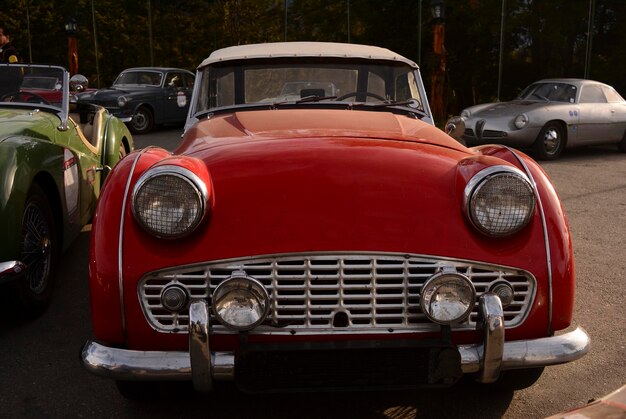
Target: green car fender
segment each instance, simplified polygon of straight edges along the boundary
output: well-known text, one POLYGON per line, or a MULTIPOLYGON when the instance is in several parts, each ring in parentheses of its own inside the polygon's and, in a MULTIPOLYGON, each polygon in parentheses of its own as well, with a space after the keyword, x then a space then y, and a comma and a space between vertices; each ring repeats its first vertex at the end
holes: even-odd
MULTIPOLYGON (((127 127, 127 126, 118 119, 107 113, 104 115, 104 145, 102 155, 102 163, 103 167, 111 168, 124 156, 134 149, 132 138, 132 136, 127 127)), ((105 175, 107 172, 105 168, 105 175)), ((102 180, 104 183, 104 176, 102 180)))
MULTIPOLYGON (((20 252, 20 243, 22 223, 22 218, 29 190, 34 183, 38 184, 45 192, 54 214, 56 227, 65 225, 63 218, 70 218, 62 214, 67 214, 63 184, 64 149, 46 141, 23 137, 11 137, 0 142, 0 217, 1 221, 0 226, 0 261, 18 259, 20 252)), ((71 224, 78 222, 78 211, 75 211, 75 220, 66 219, 66 223, 71 224)), ((64 231, 57 231, 60 238, 65 236, 64 231)))

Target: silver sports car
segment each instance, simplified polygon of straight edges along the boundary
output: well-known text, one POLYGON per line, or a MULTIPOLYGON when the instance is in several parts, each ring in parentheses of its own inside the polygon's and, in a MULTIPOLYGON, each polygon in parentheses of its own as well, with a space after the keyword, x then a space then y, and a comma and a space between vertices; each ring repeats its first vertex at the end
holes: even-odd
POLYGON ((532 148, 537 159, 551 160, 558 158, 565 148, 587 145, 616 143, 621 152, 626 152, 626 102, 615 89, 608 85, 594 81, 579 79, 545 79, 534 83, 525 88, 516 100, 478 105, 464 109, 459 117, 455 117, 448 121, 447 128, 451 135, 469 146, 493 143, 498 143, 520 148, 532 148))

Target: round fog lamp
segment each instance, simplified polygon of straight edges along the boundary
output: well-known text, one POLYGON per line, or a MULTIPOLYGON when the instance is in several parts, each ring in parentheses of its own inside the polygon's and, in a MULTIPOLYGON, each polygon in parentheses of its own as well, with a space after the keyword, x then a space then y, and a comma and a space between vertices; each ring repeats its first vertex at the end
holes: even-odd
POLYGON ((172 312, 177 312, 183 309, 187 305, 188 295, 186 291, 183 287, 176 285, 171 285, 164 289, 161 295, 161 302, 164 308, 172 312))
POLYGON ((213 299, 212 309, 218 321, 225 326, 231 329, 242 331, 252 329, 264 321, 269 311, 269 296, 263 285, 255 279, 244 275, 234 275, 229 278, 218 285, 213 293, 212 301, 213 299))
POLYGON ((475 290, 473 285, 467 277, 458 273, 440 272, 428 279, 422 288, 420 304, 423 312, 428 318, 434 322, 445 325, 460 323, 468 317, 474 307, 475 295, 475 290))
POLYGON ((513 302, 514 296, 514 291, 512 286, 508 283, 503 282, 499 282, 490 287, 490 291, 497 295, 500 298, 502 306, 505 307, 509 305, 513 302))

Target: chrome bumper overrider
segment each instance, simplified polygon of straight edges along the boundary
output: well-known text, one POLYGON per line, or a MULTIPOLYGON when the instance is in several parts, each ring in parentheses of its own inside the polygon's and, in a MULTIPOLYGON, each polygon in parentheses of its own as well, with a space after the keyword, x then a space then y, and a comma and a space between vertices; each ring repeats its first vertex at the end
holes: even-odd
MULTIPOLYGON (((233 380, 235 368, 235 354, 231 352, 215 352, 210 350, 209 331, 209 316, 208 307, 205 301, 194 301, 190 308, 190 352, 166 351, 137 351, 108 347, 93 341, 87 341, 81 352, 81 359, 86 368, 94 374, 119 380, 192 380, 195 388, 199 391, 211 391, 214 381, 233 380)), ((478 381, 487 383, 497 380, 501 370, 548 366, 569 362, 580 358, 588 352, 590 345, 590 338, 581 327, 561 335, 536 339, 505 342, 504 320, 500 300, 495 294, 485 294, 480 299, 480 309, 483 319, 484 341, 479 344, 460 345, 458 349, 461 356, 461 365, 463 373, 477 373, 478 381)))

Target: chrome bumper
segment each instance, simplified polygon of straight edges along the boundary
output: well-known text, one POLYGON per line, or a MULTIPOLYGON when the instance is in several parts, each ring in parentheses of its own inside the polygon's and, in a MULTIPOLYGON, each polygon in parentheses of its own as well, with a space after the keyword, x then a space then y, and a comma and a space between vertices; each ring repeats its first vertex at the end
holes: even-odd
MULTIPOLYGON (((211 391, 214 381, 233 380, 235 368, 235 354, 231 352, 211 352, 209 344, 209 313, 206 301, 194 301, 190 308, 190 351, 137 351, 108 347, 93 341, 87 341, 81 352, 81 359, 85 367, 91 372, 98 375, 119 380, 192 380, 197 391, 211 391)), ((483 317, 484 340, 481 344, 460 345, 461 365, 463 373, 478 373, 478 381, 487 383, 497 380, 501 370, 541 367, 569 362, 580 358, 588 352, 590 345, 589 337, 582 327, 558 336, 527 340, 504 342, 504 323, 502 307, 499 298, 493 294, 484 294, 480 300, 480 309, 483 317)))

